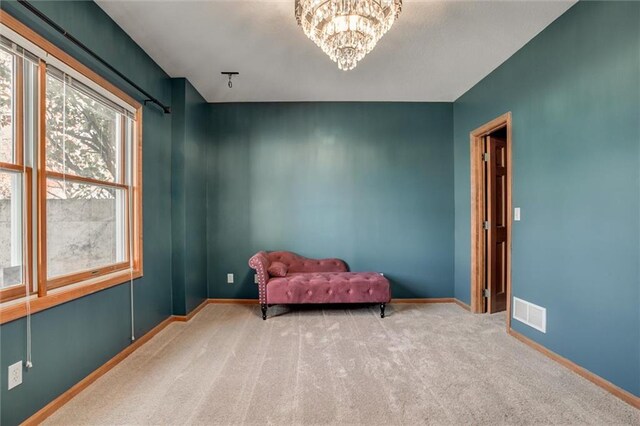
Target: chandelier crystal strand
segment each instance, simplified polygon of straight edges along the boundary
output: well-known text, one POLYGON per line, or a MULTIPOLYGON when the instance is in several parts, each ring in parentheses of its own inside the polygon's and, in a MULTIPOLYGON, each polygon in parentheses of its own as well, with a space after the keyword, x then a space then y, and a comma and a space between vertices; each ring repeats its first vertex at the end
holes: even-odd
POLYGON ((402 0, 295 0, 295 15, 298 23, 302 28, 305 34, 321 48, 332 60, 336 62, 341 70, 352 70, 362 58, 374 48, 378 41, 391 27, 401 11, 402 5, 402 0))

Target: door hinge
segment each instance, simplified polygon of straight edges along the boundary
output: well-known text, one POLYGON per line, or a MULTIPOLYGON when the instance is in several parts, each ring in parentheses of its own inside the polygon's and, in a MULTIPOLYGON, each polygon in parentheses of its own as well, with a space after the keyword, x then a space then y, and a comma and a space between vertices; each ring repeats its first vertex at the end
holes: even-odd
POLYGON ((489 160, 490 155, 487 151, 487 153, 483 153, 483 157, 482 157, 484 162, 488 162, 489 160))
POLYGON ((490 290, 488 289, 483 289, 483 297, 486 298, 490 298, 490 290))
POLYGON ((490 225, 489 221, 484 221, 483 224, 483 228, 484 230, 488 230, 490 229, 490 225))

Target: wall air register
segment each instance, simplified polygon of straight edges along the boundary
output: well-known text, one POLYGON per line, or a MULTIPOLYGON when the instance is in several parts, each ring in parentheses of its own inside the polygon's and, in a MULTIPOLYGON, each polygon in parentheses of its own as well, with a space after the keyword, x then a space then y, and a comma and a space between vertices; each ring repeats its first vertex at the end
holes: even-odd
POLYGON ((546 333, 546 309, 534 304, 515 297, 513 299, 513 318, 527 325, 544 333, 546 333))

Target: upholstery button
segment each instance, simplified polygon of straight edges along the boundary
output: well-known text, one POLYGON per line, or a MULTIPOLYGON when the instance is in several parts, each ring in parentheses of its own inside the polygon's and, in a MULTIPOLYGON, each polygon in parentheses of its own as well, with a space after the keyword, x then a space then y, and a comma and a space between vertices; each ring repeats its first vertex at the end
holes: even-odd
POLYGON ((353 290, 352 289, 348 289, 347 293, 350 294, 354 293, 353 292, 353 290))
POLYGON ((292 295, 292 292, 291 291, 287 291, 287 295, 290 296, 292 295))
POLYGON ((368 291, 369 294, 372 294, 373 292, 372 288, 371 290, 370 288, 368 291))
POLYGON ((309 296, 312 295, 312 291, 311 290, 307 290, 307 293, 309 296))
POLYGON ((327 294, 331 295, 332 293, 333 295, 333 292, 330 288, 327 292, 327 294))

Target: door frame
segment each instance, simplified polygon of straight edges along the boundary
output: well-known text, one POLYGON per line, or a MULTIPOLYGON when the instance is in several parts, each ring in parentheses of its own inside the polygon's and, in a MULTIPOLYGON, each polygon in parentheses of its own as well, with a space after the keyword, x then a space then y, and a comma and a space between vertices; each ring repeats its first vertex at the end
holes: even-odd
POLYGON ((512 195, 512 175, 513 171, 512 156, 513 147, 512 142, 512 127, 511 112, 507 112, 474 130, 470 133, 471 221, 471 313, 483 313, 483 288, 485 273, 485 244, 483 224, 484 219, 485 195, 483 173, 483 149, 482 138, 498 129, 506 127, 507 139, 506 143, 507 155, 507 227, 507 260, 506 264, 507 276, 506 290, 507 294, 506 315, 507 330, 509 330, 511 322, 511 265, 512 243, 513 204, 512 195))

